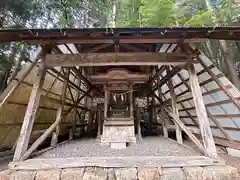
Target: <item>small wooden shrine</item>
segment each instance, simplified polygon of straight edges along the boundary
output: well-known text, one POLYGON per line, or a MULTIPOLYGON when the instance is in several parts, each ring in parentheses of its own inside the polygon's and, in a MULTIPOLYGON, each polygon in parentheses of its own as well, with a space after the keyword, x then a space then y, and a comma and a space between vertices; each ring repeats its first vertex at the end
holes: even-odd
POLYGON ((126 143, 136 143, 135 131, 134 124, 134 105, 135 105, 133 97, 133 88, 134 84, 146 83, 149 78, 149 74, 138 73, 134 72, 130 72, 126 69, 112 68, 107 73, 103 74, 94 75, 90 76, 90 81, 94 84, 99 84, 103 85, 104 93, 104 117, 103 130, 101 138, 101 143, 110 143, 112 147, 118 148, 122 148, 126 147, 126 143))

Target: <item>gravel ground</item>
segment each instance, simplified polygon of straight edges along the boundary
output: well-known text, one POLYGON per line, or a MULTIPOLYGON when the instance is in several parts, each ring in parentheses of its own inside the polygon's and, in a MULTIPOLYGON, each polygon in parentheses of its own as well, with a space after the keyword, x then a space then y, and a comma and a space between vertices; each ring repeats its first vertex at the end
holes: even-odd
POLYGON ((112 149, 108 146, 100 145, 100 142, 95 139, 83 139, 71 141, 67 143, 61 145, 38 156, 39 158, 58 157, 85 157, 96 156, 100 157, 109 156, 114 156, 118 157, 123 156, 182 156, 199 155, 199 153, 193 149, 182 146, 175 142, 161 137, 149 137, 144 139, 138 144, 131 145, 124 149, 112 149))

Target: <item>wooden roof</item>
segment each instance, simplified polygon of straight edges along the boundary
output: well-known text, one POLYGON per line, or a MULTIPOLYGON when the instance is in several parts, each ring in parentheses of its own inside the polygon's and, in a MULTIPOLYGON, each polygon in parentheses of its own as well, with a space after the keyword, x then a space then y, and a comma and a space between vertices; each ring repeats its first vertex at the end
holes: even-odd
POLYGON ((233 27, 178 27, 156 28, 100 28, 78 29, 14 29, 0 30, 0 43, 4 42, 19 41, 24 41, 28 43, 39 44, 48 44, 55 43, 53 44, 72 43, 86 44, 109 43, 175 43, 180 40, 195 42, 202 41, 208 39, 240 40, 240 26, 235 26, 233 27))

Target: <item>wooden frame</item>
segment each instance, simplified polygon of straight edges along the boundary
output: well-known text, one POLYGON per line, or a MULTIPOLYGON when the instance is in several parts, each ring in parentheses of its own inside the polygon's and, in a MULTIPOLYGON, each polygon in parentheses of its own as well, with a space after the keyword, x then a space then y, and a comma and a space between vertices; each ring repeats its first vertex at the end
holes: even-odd
MULTIPOLYGON (((85 111, 80 115, 77 108, 79 108, 90 111, 88 132, 90 132, 93 121, 91 107, 87 108, 78 105, 81 100, 87 96, 93 98, 94 94, 90 95, 90 93, 95 87, 88 78, 81 73, 75 66, 85 67, 92 66, 116 66, 120 65, 139 66, 147 66, 162 65, 148 81, 151 85, 157 79, 158 82, 152 88, 152 92, 148 93, 162 103, 161 113, 165 114, 165 118, 167 118, 166 109, 176 125, 177 138, 179 143, 182 143, 181 136, 181 131, 180 127, 190 136, 205 154, 211 157, 217 157, 214 143, 207 117, 212 118, 216 125, 230 141, 231 139, 222 126, 213 118, 218 117, 225 117, 225 115, 211 115, 204 106, 202 96, 199 85, 203 85, 214 80, 240 110, 239 102, 229 94, 225 87, 218 79, 221 75, 216 75, 209 70, 214 66, 206 66, 196 51, 184 51, 187 46, 181 47, 184 52, 159 53, 158 44, 154 44, 152 48, 150 43, 146 49, 143 45, 142 48, 149 52, 142 53, 143 50, 134 44, 148 43, 171 42, 177 43, 177 49, 184 42, 196 41, 196 39, 158 39, 142 37, 133 40, 125 38, 120 39, 116 36, 112 39, 108 36, 109 39, 98 39, 98 37, 87 39, 83 37, 76 39, 72 39, 66 36, 59 39, 54 42, 74 42, 83 43, 80 45, 89 44, 89 46, 79 48, 79 54, 73 54, 74 51, 67 45, 65 45, 72 54, 47 54, 42 62, 46 61, 44 65, 40 63, 40 69, 43 68, 43 71, 39 73, 39 78, 34 85, 28 105, 16 151, 14 157, 15 161, 23 160, 29 157, 34 150, 56 129, 55 138, 58 137, 61 120, 69 114, 76 107, 76 116, 80 117, 85 111), (56 75, 52 87, 55 81, 60 79, 64 83, 59 107, 56 120, 32 145, 27 151, 27 149, 32 128, 36 114, 38 108, 45 108, 39 105, 40 97, 46 71, 56 75), (180 119, 179 113, 176 104, 178 103, 184 108, 181 110, 190 110, 190 108, 185 108, 182 102, 184 99, 178 98, 173 89, 182 85, 183 83, 188 89, 180 94, 189 98, 187 93, 192 89, 192 97, 194 101, 197 112, 201 116, 196 116, 199 120, 197 124, 194 120, 196 126, 200 126, 204 146, 200 145, 194 136, 186 127, 180 119), (64 74, 53 67, 60 66, 65 68, 72 67, 67 69, 68 73, 81 79, 77 85, 64 74), (189 64, 188 69, 190 78, 188 80, 184 80, 179 72, 185 63, 189 64), (199 84, 196 76, 205 72, 208 72, 212 78, 199 84), (164 107, 170 101, 163 101, 164 95, 170 91, 172 97, 171 104, 172 110, 164 107), (196 73, 192 64, 200 62, 205 69, 196 73), (174 87, 171 79, 176 75, 183 81, 174 87), (161 87, 168 82, 169 91, 164 93, 161 92, 161 87), (77 99, 75 101, 70 88, 78 91, 77 99), (78 86, 82 82, 90 89, 87 91, 82 89, 78 86), (168 73, 160 80, 159 76, 167 69, 168 73), (66 93, 68 87, 71 98, 66 99, 66 93), (166 68, 166 65, 170 65, 179 66, 172 68, 166 68), (128 52, 124 52, 120 53, 121 46, 128 52), (64 106, 72 106, 63 112, 64 106), (157 89, 159 92, 159 97, 154 93, 157 89), (108 52, 109 49, 113 49, 113 53, 108 52), (73 104, 68 102, 67 100, 73 101, 73 104), (50 67, 47 71, 45 66, 50 67), (186 83, 189 80, 190 86, 186 83)), ((11 91, 0 104, 0 108, 6 102, 9 97, 21 83, 25 83, 24 79, 39 60, 35 59, 27 71, 18 81, 11 91)), ((104 115, 107 119, 107 104, 109 93, 105 90, 105 108, 104 115)), ((168 134, 166 124, 163 120, 162 124, 165 138, 168 134)), ((188 117, 192 119, 196 118, 187 111, 188 117)), ((43 39, 38 41, 49 43, 49 39, 43 39)), ((151 107, 154 109, 158 106, 153 103, 151 107)), ((234 114, 227 117, 240 117, 234 114)), ((133 107, 131 107, 131 116, 133 116, 133 107)), ((170 50, 171 44, 166 49, 166 51, 170 50)), ((215 105, 218 103, 213 103, 205 106, 215 105)), ((56 144, 57 140, 55 139, 52 144, 56 144)), ((130 99, 133 100, 132 93, 130 99)), ((102 92, 98 91, 99 95, 102 92)), ((94 73, 98 72, 94 70, 94 73)))

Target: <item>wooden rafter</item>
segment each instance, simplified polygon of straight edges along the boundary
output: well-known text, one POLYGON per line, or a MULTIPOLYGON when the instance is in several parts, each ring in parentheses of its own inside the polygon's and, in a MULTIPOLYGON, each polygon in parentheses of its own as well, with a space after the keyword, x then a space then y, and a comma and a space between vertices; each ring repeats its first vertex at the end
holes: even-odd
POLYGON ((162 78, 158 85, 155 85, 149 95, 157 90, 157 88, 162 86, 167 83, 167 81, 178 73, 181 69, 177 67, 173 68, 175 69, 171 69, 173 70, 168 74, 162 78))
POLYGON ((165 66, 161 66, 160 68, 156 70, 156 72, 152 78, 150 79, 149 80, 147 83, 151 83, 156 79, 158 79, 159 75, 160 75, 164 72, 165 68, 165 66))
MULTIPOLYGON (((68 79, 67 78, 68 83, 73 87, 83 93, 86 93, 86 91, 85 91, 80 88, 74 83, 68 79)), ((58 77, 62 77, 60 78, 65 79, 64 75, 57 70, 53 68, 49 68, 56 74, 60 76, 58 77)), ((90 96, 89 94, 88 96, 90 96)))

